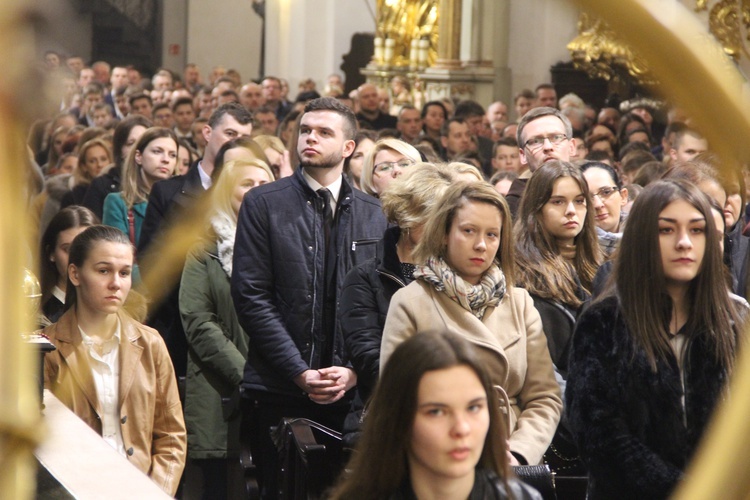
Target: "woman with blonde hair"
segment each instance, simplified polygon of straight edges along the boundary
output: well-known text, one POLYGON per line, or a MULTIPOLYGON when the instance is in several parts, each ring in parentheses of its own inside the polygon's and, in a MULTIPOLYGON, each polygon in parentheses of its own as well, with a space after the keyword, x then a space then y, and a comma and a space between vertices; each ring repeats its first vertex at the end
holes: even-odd
POLYGON ((551 441, 561 415, 562 403, 540 318, 528 292, 514 286, 516 276, 510 211, 506 202, 487 182, 459 182, 449 188, 435 205, 424 227, 424 233, 415 250, 414 259, 420 264, 414 273, 415 281, 393 295, 384 327, 380 356, 380 370, 388 369, 389 358, 398 345, 408 338, 426 332, 449 331, 467 340, 478 348, 479 356, 488 368, 497 391, 493 404, 499 404, 508 417, 509 448, 515 464, 538 464, 551 441))
POLYGON ((363 406, 369 400, 378 379, 382 333, 390 301, 394 293, 413 281, 413 274, 417 262, 413 255, 414 248, 419 243, 429 211, 433 208, 443 193, 458 179, 455 170, 448 165, 420 163, 393 182, 381 199, 383 210, 389 222, 396 225, 386 229, 382 239, 377 242, 376 256, 351 270, 345 278, 341 294, 340 321, 346 347, 350 354, 350 359, 357 376, 357 393, 345 426, 346 444, 351 445, 357 434, 363 406))
POLYGON ((184 414, 188 435, 188 456, 203 473, 204 491, 212 498, 231 498, 230 491, 237 491, 237 485, 230 482, 230 470, 239 468, 239 430, 241 415, 239 408, 239 389, 249 345, 248 335, 240 327, 230 294, 230 279, 232 272, 232 260, 238 213, 244 194, 254 187, 273 181, 273 175, 266 163, 259 160, 233 160, 226 162, 212 189, 212 208, 209 214, 210 229, 208 238, 194 247, 188 255, 182 277, 179 298, 179 309, 188 345, 187 376, 184 414))
POLYGON ((268 161, 268 165, 274 173, 274 179, 290 176, 293 172, 289 158, 289 152, 279 138, 275 136, 265 135, 258 135, 253 138, 257 144, 261 147, 268 161))
POLYGON ((391 182, 409 168, 421 161, 421 155, 412 145, 394 138, 385 138, 377 141, 366 157, 363 165, 361 179, 361 187, 364 192, 376 197, 380 197, 391 182))
POLYGON ((79 162, 73 173, 71 190, 62 199, 60 208, 72 205, 81 205, 84 197, 92 181, 97 177, 103 173, 105 168, 113 163, 113 157, 110 144, 101 138, 94 138, 83 143, 80 147, 78 153, 79 162))

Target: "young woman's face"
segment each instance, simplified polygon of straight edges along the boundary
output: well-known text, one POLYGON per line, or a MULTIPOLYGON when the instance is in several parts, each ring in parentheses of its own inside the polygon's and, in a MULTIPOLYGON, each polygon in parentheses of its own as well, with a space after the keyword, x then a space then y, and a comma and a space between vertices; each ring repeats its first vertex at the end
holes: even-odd
POLYGON ((174 175, 185 175, 188 171, 191 165, 190 153, 186 147, 180 147, 178 150, 178 155, 176 167, 174 175))
POLYGON ((144 132, 147 130, 144 126, 136 125, 131 130, 128 136, 126 143, 122 146, 121 151, 121 155, 122 159, 126 159, 130 151, 144 132))
POLYGON ((364 159, 369 152, 374 146, 374 142, 366 138, 361 140, 359 144, 356 146, 349 163, 350 172, 352 177, 356 182, 358 186, 362 175, 362 171, 364 159))
POLYGON ((105 241, 101 241, 94 244, 80 269, 74 264, 69 264, 68 275, 72 284, 76 287, 77 307, 85 309, 89 313, 97 315, 106 315, 115 313, 123 306, 131 287, 131 274, 133 263, 133 251, 130 245, 105 241))
POLYGON ((486 203, 469 201, 457 210, 446 238, 445 262, 463 279, 474 285, 478 284, 482 276, 492 265, 498 250, 502 226, 501 214, 496 206, 486 203))
POLYGON ((109 156, 107 151, 104 147, 96 145, 89 148, 86 152, 83 164, 86 171, 92 177, 98 177, 106 166, 110 164, 109 156))
POLYGON ((596 225, 605 231, 612 233, 619 232, 620 218, 622 209, 628 202, 627 189, 618 190, 616 185, 609 172, 601 168, 592 167, 586 170, 583 174, 592 197, 593 207, 595 210, 595 215, 596 225))
POLYGON ((173 139, 168 137, 161 137, 153 140, 146 145, 143 151, 136 151, 135 156, 136 163, 141 166, 141 173, 145 180, 151 184, 157 181, 166 179, 172 176, 176 166, 177 160, 177 145, 173 139))
POLYGON ((67 273, 69 253, 69 249, 72 242, 76 236, 86 229, 86 226, 73 227, 60 232, 57 237, 57 240, 53 251, 49 257, 50 261, 54 262, 58 275, 58 281, 57 286, 65 291, 67 280, 67 273))
POLYGON ((260 168, 252 166, 243 166, 237 168, 237 183, 234 188, 231 202, 235 214, 238 214, 245 194, 255 187, 274 181, 268 175, 266 171, 260 168))
POLYGON ((572 245, 576 236, 582 231, 586 217, 587 205, 583 191, 573 177, 561 177, 554 182, 553 188, 550 198, 542 208, 542 223, 545 229, 560 243, 566 245, 572 245))
POLYGON ((700 270, 705 253, 706 243, 706 218, 691 204, 682 199, 673 201, 660 212, 658 221, 659 235, 659 243, 663 270, 667 283, 671 285, 686 285, 696 277, 700 270))
POLYGON ((473 370, 462 364, 450 368, 425 372, 419 383, 416 414, 414 420, 408 454, 409 470, 413 484, 432 484, 449 480, 469 480, 473 482, 475 468, 481 456, 490 422, 487 396, 479 379, 473 370))
POLYGON ((78 165, 78 158, 75 156, 68 156, 60 165, 59 169, 54 173, 59 174, 65 173, 69 174, 73 173, 73 172, 78 165))

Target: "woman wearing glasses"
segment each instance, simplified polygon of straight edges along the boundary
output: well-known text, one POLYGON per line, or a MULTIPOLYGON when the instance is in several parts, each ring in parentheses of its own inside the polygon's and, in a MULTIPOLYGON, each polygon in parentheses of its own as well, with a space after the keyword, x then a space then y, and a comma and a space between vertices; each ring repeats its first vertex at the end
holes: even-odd
POLYGON ((379 198, 393 180, 402 174, 404 170, 421 161, 421 157, 418 151, 408 143, 392 138, 385 138, 377 141, 365 159, 362 170, 361 183, 362 191, 379 198))
POLYGON ((616 234, 622 233, 627 213, 622 210, 628 202, 628 190, 624 188, 618 175, 612 167, 604 163, 598 162, 587 162, 581 168, 592 198, 592 205, 595 211, 595 221, 600 245, 603 251, 608 255, 613 252, 620 239, 616 234))

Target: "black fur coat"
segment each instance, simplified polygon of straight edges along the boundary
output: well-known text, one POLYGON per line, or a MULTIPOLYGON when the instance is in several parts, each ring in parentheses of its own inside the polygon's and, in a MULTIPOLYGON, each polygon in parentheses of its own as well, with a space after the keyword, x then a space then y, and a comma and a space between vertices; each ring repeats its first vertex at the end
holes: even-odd
POLYGON ((646 498, 666 498, 677 484, 696 448, 713 411, 720 400, 727 377, 725 368, 719 365, 709 350, 704 336, 699 335, 686 346, 684 373, 685 387, 685 411, 681 402, 683 392, 676 357, 658 363, 656 372, 652 371, 643 352, 635 349, 616 298, 611 297, 593 305, 581 316, 574 334, 566 393, 567 416, 581 454, 589 470, 589 499, 646 498))

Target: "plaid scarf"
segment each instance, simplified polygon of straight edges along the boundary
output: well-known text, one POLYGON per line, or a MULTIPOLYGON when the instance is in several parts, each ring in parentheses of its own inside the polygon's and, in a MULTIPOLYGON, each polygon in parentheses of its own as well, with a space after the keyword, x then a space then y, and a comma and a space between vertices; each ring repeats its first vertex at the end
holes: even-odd
POLYGON ((472 285, 464 280, 441 258, 429 258, 425 265, 418 267, 414 274, 415 279, 421 279, 433 286, 436 290, 447 294, 448 296, 481 320, 487 307, 494 307, 499 304, 506 292, 506 281, 502 271, 495 263, 485 272, 477 285, 472 285))

